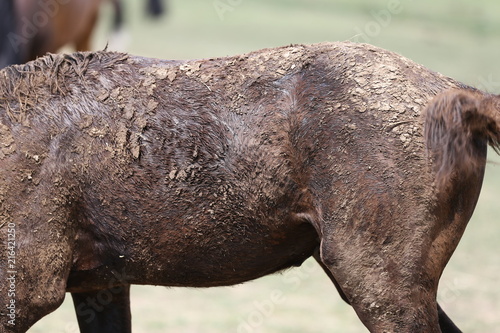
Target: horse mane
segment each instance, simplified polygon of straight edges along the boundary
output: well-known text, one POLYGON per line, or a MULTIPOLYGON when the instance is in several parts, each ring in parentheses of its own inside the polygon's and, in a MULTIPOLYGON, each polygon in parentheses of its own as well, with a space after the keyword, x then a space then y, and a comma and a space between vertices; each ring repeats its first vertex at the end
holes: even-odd
POLYGON ((27 110, 34 107, 41 99, 45 101, 55 96, 65 96, 72 91, 72 86, 85 84, 85 76, 87 71, 91 69, 98 73, 114 68, 116 64, 125 62, 128 58, 128 54, 112 52, 101 51, 97 52, 78 52, 71 54, 48 54, 35 60, 22 65, 14 65, 0 70, 0 110, 3 103, 11 120, 21 122, 27 110))

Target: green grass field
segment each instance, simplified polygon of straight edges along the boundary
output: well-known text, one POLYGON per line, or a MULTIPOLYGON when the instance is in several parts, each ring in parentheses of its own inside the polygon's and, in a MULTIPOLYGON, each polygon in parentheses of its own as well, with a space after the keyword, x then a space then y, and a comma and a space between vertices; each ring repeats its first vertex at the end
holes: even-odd
MULTIPOLYGON (((445 0, 439 1, 381 0, 210 0, 170 1, 168 16, 154 22, 145 17, 143 7, 145 1, 127 0, 126 44, 111 42, 110 49, 118 48, 138 55, 175 59, 214 57, 237 54, 261 48, 297 43, 346 40, 365 41, 397 52, 436 71, 491 92, 500 93, 500 68, 497 64, 500 54, 500 2, 492 0, 445 0)), ((307 262, 303 267, 238 286, 205 290, 138 286, 131 289, 134 333, 179 332, 183 333, 208 332, 312 332, 366 332, 351 308, 343 303, 333 286, 313 262, 307 262)), ((441 281, 439 297, 440 303, 464 332, 500 332, 500 221, 500 201, 500 159, 491 152, 484 187, 474 216, 441 281)), ((74 333, 78 332, 69 294, 62 307, 36 324, 29 332, 74 333)), ((95 49, 104 49, 110 33, 110 9, 106 7, 94 41, 95 49)))

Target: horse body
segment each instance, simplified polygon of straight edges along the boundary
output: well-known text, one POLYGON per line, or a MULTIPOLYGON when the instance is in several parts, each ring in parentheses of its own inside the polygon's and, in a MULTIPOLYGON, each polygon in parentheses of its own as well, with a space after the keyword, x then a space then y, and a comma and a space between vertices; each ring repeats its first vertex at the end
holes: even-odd
MULTIPOLYGON (((396 55, 364 44, 338 43, 270 49, 235 57, 185 62, 161 61, 105 52, 45 57, 27 65, 0 72, 2 101, 0 117, 0 177, 1 225, 15 224, 17 239, 16 279, 24 281, 16 293, 18 326, 3 323, 5 332, 22 332, 61 303, 66 291, 72 292, 82 332, 106 328, 108 332, 129 331, 128 285, 133 284, 204 287, 239 283, 297 265, 314 255, 371 332, 440 332, 436 294, 439 277, 456 246, 474 209, 482 183, 487 139, 475 137, 477 168, 449 181, 446 187, 433 186, 436 173, 426 151, 421 113, 430 100, 442 90, 466 87, 396 55), (82 305, 87 297, 108 289, 113 300, 99 311, 87 312, 82 305)), ((439 314, 442 331, 457 332, 453 324, 444 325, 445 312, 439 314)), ((5 285, 0 286, 2 305, 7 303, 5 285)), ((0 228, 1 240, 7 239, 7 228, 0 228)), ((1 281, 7 277, 2 268, 1 281)))

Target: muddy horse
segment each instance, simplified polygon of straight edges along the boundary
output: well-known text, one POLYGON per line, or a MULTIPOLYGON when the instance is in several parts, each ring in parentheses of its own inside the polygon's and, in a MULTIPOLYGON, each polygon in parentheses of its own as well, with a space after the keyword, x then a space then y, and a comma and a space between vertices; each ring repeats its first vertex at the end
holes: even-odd
POLYGON ((233 285, 302 264, 309 256, 316 259, 370 332, 460 332, 436 303, 437 283, 471 216, 481 188, 488 142, 498 147, 497 99, 429 70, 391 52, 363 44, 325 43, 268 49, 233 57, 182 62, 158 60, 107 52, 49 55, 24 65, 9 67, 0 72, 0 236, 3 249, 0 253, 1 332, 22 332, 60 305, 67 291, 72 294, 81 332, 130 332, 129 285, 134 284, 199 287, 233 285), (85 306, 86 299, 105 292, 113 297, 97 311, 85 306))

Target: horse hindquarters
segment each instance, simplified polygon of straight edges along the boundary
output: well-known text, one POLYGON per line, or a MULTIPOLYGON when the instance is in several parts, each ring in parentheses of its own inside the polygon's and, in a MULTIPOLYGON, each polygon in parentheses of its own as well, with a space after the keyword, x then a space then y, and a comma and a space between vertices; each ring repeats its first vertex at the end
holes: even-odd
MULTIPOLYGON (((444 268, 455 249, 473 212, 480 192, 486 158, 486 141, 498 148, 500 126, 497 122, 497 101, 492 98, 483 98, 477 93, 457 91, 441 95, 431 102, 426 113, 426 142, 435 154, 434 167, 410 163, 411 169, 402 170, 404 175, 383 179, 373 171, 378 169, 376 158, 370 159, 370 172, 355 171, 318 196, 325 199, 322 203, 325 218, 316 226, 322 236, 320 259, 335 278, 344 294, 366 326, 373 332, 440 332, 440 328, 447 332, 459 331, 439 309, 436 300, 438 282, 444 268), (339 184, 357 184, 355 188, 339 184)), ((354 166, 352 170, 363 170, 359 160, 348 163, 354 166)))
MULTIPOLYGON (((481 180, 479 175, 463 178, 455 188, 468 188, 467 192, 455 191, 453 196, 432 193, 432 185, 426 191, 425 187, 414 193, 410 184, 416 181, 407 178, 405 184, 378 181, 374 178, 357 175, 345 182, 358 184, 356 189, 338 186, 334 190, 344 193, 343 202, 338 202, 338 196, 318 195, 324 198, 323 220, 318 222, 317 227, 321 236, 320 261, 332 275, 362 321, 373 332, 440 332, 439 322, 444 323, 442 328, 451 333, 450 325, 446 326, 444 312, 439 318, 436 297, 439 278, 458 242, 472 213, 480 188, 481 180), (461 213, 451 214, 455 209, 461 213)), ((420 179, 420 184, 431 184, 432 182, 424 182, 420 179)))

